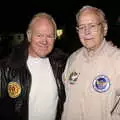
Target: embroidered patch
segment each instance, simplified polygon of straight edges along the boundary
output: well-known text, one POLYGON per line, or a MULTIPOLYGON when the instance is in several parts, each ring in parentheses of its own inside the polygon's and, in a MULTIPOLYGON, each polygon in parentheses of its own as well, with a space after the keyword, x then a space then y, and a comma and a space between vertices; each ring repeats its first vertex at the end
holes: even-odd
POLYGON ((104 75, 100 75, 96 77, 93 81, 93 86, 94 90, 96 90, 98 92, 103 93, 101 92, 106 92, 110 87, 110 81, 108 77, 104 75))
POLYGON ((81 73, 72 72, 69 77, 69 80, 70 84, 74 84, 77 80, 80 74, 81 73))
POLYGON ((16 98, 20 95, 21 91, 21 87, 20 84, 19 84, 16 82, 9 82, 8 87, 8 93, 11 98, 16 98))

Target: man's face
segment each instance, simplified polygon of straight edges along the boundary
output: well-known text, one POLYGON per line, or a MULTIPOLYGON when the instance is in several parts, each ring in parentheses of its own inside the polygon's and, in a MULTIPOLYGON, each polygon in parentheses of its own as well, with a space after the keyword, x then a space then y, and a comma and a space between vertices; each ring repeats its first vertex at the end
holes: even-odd
POLYGON ((53 25, 48 19, 44 18, 41 17, 41 18, 36 19, 32 25, 31 30, 28 32, 27 37, 28 35, 28 39, 30 43, 29 50, 29 54, 34 57, 44 57, 48 55, 52 50, 54 45, 55 37, 55 31, 53 25))
POLYGON ((102 22, 100 22, 100 18, 95 14, 95 12, 88 9, 89 10, 86 10, 82 12, 80 18, 79 16, 78 32, 78 33, 80 40, 84 47, 85 47, 90 50, 94 50, 98 48, 99 47, 101 43, 104 38, 104 30, 102 22))

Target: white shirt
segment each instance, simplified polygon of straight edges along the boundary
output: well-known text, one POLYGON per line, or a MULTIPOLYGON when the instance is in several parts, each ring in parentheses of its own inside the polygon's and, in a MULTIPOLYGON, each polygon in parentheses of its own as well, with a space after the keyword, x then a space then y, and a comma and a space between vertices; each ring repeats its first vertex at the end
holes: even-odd
POLYGON ((54 120, 55 118, 56 113, 56 109, 58 98, 57 88, 56 83, 49 60, 48 58, 34 58, 30 56, 28 58, 27 64, 32 76, 32 81, 30 93, 29 98, 29 120, 54 120))

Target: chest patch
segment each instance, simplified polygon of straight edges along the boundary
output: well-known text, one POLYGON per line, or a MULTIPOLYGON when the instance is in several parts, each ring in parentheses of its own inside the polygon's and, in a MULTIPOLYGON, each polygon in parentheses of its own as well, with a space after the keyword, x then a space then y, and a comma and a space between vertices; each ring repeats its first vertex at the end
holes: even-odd
POLYGON ((106 92, 110 87, 110 81, 108 77, 104 75, 100 75, 96 77, 93 81, 93 86, 94 90, 96 90, 98 92, 103 93, 101 92, 106 92))
POLYGON ((72 72, 69 77, 69 80, 70 84, 75 84, 76 80, 77 81, 80 74, 81 73, 73 72, 72 72))

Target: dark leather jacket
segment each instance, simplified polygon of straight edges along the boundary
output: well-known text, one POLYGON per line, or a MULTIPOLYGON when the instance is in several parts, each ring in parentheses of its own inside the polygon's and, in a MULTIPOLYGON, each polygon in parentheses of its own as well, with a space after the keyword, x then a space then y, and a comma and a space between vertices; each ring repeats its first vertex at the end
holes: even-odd
MULTIPOLYGON (((0 120, 28 120, 28 105, 29 95, 31 84, 31 75, 29 71, 26 63, 28 55, 28 52, 26 48, 28 48, 28 44, 27 47, 25 43, 20 45, 16 46, 12 53, 9 57, 5 59, 0 62, 0 120), (21 87, 19 89, 19 83, 21 87)), ((57 49, 54 49, 50 55, 48 56, 51 64, 56 81, 59 99, 58 100, 57 112, 56 116, 56 120, 60 120, 63 109, 63 105, 65 100, 65 93, 64 86, 62 82, 62 72, 63 72, 66 61, 67 56, 63 53, 57 49)))

